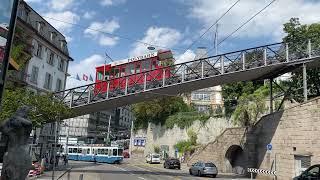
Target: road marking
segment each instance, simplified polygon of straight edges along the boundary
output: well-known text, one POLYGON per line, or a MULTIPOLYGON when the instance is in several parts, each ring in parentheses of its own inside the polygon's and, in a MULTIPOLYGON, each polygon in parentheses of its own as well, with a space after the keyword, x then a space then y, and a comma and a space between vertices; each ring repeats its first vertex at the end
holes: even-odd
MULTIPOLYGON (((110 166, 112 166, 126 172, 131 175, 134 176, 136 175, 130 172, 126 169, 113 165, 110 166)), ((138 176, 139 179, 146 180, 145 178, 138 176)))
POLYGON ((144 178, 139 176, 138 178, 144 180, 146 179, 144 178))

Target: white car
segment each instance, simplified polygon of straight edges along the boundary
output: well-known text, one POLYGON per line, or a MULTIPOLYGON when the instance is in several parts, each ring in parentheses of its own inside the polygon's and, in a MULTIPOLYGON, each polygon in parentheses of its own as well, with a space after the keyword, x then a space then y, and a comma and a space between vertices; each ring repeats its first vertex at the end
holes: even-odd
POLYGON ((160 164, 160 155, 158 154, 148 154, 146 157, 146 162, 152 164, 152 163, 156 163, 160 164))

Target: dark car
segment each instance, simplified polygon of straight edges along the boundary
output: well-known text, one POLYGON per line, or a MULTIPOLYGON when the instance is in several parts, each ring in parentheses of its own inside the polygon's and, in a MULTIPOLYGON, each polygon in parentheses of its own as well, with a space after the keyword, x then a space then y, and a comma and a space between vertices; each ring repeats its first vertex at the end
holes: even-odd
POLYGON ((189 171, 190 175, 205 176, 212 176, 214 178, 216 177, 218 173, 218 169, 217 168, 213 163, 209 162, 204 162, 198 161, 200 162, 195 163, 190 167, 189 171))
POLYGON ((166 159, 163 165, 164 168, 171 168, 175 169, 176 168, 180 169, 181 168, 179 159, 173 158, 169 158, 167 159, 166 159))
POLYGON ((294 178, 294 180, 320 180, 320 164, 316 164, 318 165, 314 165, 310 167, 306 170, 299 176, 294 178))

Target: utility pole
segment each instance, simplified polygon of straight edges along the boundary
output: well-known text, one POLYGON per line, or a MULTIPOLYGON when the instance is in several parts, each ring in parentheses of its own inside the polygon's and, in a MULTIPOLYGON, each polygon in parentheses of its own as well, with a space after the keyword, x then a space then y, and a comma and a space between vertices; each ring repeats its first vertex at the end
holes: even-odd
POLYGON ((131 123, 130 137, 129 152, 130 158, 132 156, 133 142, 133 137, 134 139, 133 134, 133 130, 134 122, 132 118, 131 123))
POLYGON ((216 29, 214 39, 215 53, 215 55, 218 55, 218 29, 219 25, 217 22, 216 27, 216 29))
POLYGON ((109 117, 108 127, 107 140, 109 144, 110 129, 111 113, 109 117))
POLYGON ((55 167, 56 161, 56 150, 57 138, 58 124, 58 118, 55 123, 55 128, 54 141, 53 156, 54 156, 53 159, 54 157, 53 161, 53 165, 52 176, 52 180, 54 180, 55 167))

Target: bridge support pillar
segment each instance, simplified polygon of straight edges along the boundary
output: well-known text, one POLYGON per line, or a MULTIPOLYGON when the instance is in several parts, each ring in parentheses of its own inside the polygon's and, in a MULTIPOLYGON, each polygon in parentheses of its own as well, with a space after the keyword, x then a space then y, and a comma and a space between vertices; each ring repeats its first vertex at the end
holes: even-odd
POLYGON ((270 113, 273 113, 273 78, 270 78, 269 83, 270 81, 270 113))
POLYGON ((308 100, 307 89, 307 77, 306 64, 303 64, 303 87, 304 101, 307 101, 308 100))

